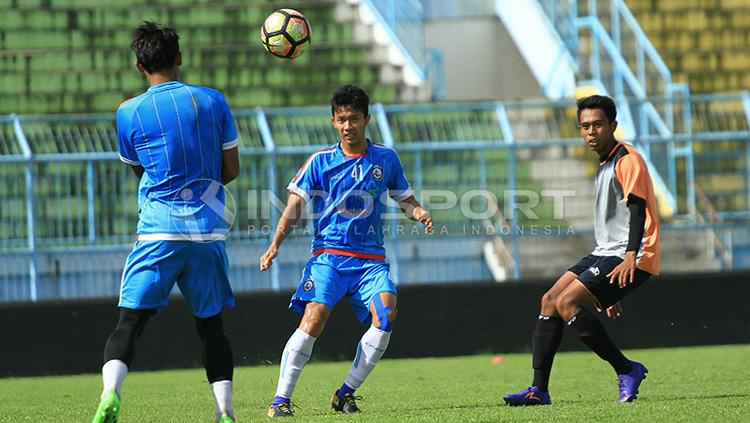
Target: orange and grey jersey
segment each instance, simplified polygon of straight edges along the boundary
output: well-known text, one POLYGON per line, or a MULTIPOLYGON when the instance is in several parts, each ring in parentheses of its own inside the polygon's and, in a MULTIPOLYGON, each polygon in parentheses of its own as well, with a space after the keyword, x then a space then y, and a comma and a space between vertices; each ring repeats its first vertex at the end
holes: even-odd
POLYGON ((637 268, 658 276, 660 264, 659 239, 659 218, 653 186, 646 163, 638 151, 626 144, 617 143, 606 157, 601 160, 595 179, 596 190, 595 231, 597 245, 592 254, 598 256, 617 256, 623 259, 628 245, 630 225, 630 211, 627 204, 627 199, 631 194, 646 201, 646 214, 643 236, 637 256, 637 268))

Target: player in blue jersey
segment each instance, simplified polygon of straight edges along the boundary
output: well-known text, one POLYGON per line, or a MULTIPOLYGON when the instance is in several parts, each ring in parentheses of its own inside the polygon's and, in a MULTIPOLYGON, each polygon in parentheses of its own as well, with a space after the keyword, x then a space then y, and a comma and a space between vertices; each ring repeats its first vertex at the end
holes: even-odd
POLYGON ((281 358, 280 373, 276 395, 268 411, 270 417, 292 416, 291 396, 303 368, 309 359, 316 339, 322 334, 327 319, 336 303, 346 295, 360 321, 371 324, 360 340, 355 359, 340 389, 336 390, 331 400, 332 409, 345 413, 359 413, 354 394, 377 364, 387 348, 397 309, 396 289, 390 277, 383 244, 383 216, 388 196, 396 200, 407 217, 423 223, 427 232, 431 232, 433 223, 430 214, 415 198, 403 171, 401 161, 394 150, 374 143, 365 137, 365 129, 370 119, 368 94, 360 88, 345 84, 335 92, 332 99, 332 122, 340 138, 339 142, 310 156, 289 184, 289 199, 270 246, 260 259, 260 270, 267 270, 272 264, 285 237, 293 230, 306 202, 312 201, 315 231, 312 247, 312 256, 307 263, 297 290, 292 296, 289 308, 303 314, 300 325, 287 342, 281 358))
POLYGON ((150 316, 168 305, 168 296, 176 282, 195 318, 197 330, 203 346, 203 361, 215 400, 215 421, 220 422, 234 421, 232 398, 233 357, 230 344, 223 331, 221 313, 223 306, 234 306, 234 298, 227 276, 227 258, 223 240, 233 216, 226 216, 223 186, 237 177, 239 170, 237 131, 228 105, 220 92, 206 87, 187 85, 177 80, 182 60, 177 33, 174 29, 151 22, 145 22, 134 31, 131 47, 136 56, 135 66, 151 86, 146 92, 122 104, 117 111, 117 131, 120 159, 131 166, 140 180, 138 200, 139 218, 135 245, 126 262, 121 284, 118 323, 106 343, 102 372, 104 389, 94 422, 116 422, 119 414, 121 389, 135 352, 135 345, 150 316))

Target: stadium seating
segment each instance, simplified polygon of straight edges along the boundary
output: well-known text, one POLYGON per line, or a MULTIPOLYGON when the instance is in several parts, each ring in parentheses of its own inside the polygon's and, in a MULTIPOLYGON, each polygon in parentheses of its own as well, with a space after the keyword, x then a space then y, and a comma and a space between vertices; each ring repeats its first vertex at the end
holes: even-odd
POLYGON ((688 82, 692 91, 700 93, 735 91, 750 88, 750 2, 743 0, 626 0, 627 4, 673 73, 674 80, 678 82, 688 82))
MULTIPOLYGON (((626 0, 627 4, 672 72, 674 82, 688 82, 693 93, 734 92, 750 88, 750 2, 743 0, 626 0)), ((736 176, 741 173, 747 153, 744 142, 728 141, 694 142, 696 182, 705 192, 712 205, 721 210, 743 210, 748 203, 747 187, 744 178, 736 176)), ((707 101, 693 103, 693 132, 748 131, 748 124, 743 105, 740 101, 719 103, 707 101)))
POLYGON ((313 28, 311 50, 293 62, 277 59, 266 53, 260 44, 259 29, 265 17, 280 5, 258 0, 209 2, 204 0, 135 2, 93 1, 32 1, 0 3, 0 114, 10 113, 35 114, 78 112, 111 112, 125 99, 141 93, 146 83, 132 68, 133 56, 129 46, 131 32, 144 18, 174 25, 180 34, 184 57, 182 79, 189 83, 213 86, 223 91, 234 108, 247 108, 257 106, 294 106, 326 103, 334 88, 346 81, 364 86, 375 101, 387 103, 403 100, 407 91, 399 80, 391 77, 393 70, 377 47, 357 39, 354 34, 360 24, 352 20, 352 13, 340 13, 340 8, 352 7, 332 0, 290 1, 283 6, 298 8, 307 16, 313 28))

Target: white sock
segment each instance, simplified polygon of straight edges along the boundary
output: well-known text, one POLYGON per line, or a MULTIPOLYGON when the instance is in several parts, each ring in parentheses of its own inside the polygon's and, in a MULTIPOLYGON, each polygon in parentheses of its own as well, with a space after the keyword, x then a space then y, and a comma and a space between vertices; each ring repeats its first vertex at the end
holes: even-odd
POLYGON ((232 396, 232 380, 222 380, 214 382, 210 385, 215 401, 215 413, 216 421, 218 421, 222 413, 226 413, 230 418, 235 419, 232 396))
POLYGON ((360 341, 354 361, 344 381, 345 384, 354 389, 358 389, 375 367, 377 363, 383 355, 388 345, 391 333, 380 330, 373 326, 369 326, 371 327, 365 332, 360 341))
POLYGON ((118 397, 121 397, 121 389, 128 371, 127 365, 121 360, 114 359, 106 362, 102 368, 103 387, 102 398, 104 394, 112 389, 116 390, 118 397))
POLYGON ((281 361, 279 378, 276 395, 286 398, 290 398, 295 388, 298 379, 304 366, 309 360, 316 338, 309 335, 298 328, 289 339, 284 349, 281 361))

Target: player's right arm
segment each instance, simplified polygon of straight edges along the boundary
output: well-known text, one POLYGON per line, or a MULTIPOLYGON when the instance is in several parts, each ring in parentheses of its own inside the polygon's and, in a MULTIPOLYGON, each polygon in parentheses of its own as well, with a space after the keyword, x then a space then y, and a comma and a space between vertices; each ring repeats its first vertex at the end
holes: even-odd
POLYGON ((297 194, 291 193, 288 200, 286 207, 279 220, 272 242, 264 254, 260 257, 260 270, 264 271, 271 267, 273 260, 278 255, 278 250, 286 237, 295 227, 300 217, 305 204, 305 200, 297 194))
POLYGON ((140 179, 144 173, 144 169, 140 162, 133 144, 132 133, 132 119, 131 112, 122 108, 128 101, 124 101, 119 107, 116 114, 116 124, 119 156, 121 161, 131 166, 136 176, 140 179))
POLYGON ((260 271, 266 270, 271 266, 281 244, 288 234, 292 232, 300 217, 306 202, 309 201, 315 192, 322 189, 319 174, 320 161, 316 159, 323 152, 333 150, 329 148, 314 154, 308 158, 297 173, 292 179, 287 187, 290 194, 286 207, 280 218, 272 241, 266 252, 260 257, 260 271))

